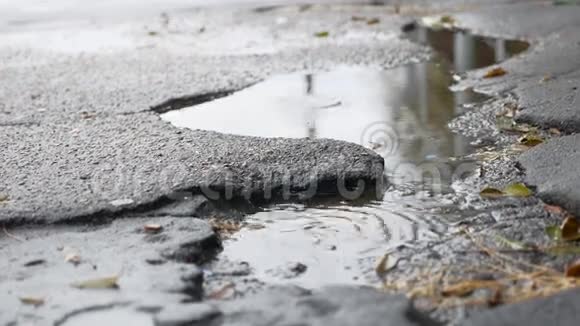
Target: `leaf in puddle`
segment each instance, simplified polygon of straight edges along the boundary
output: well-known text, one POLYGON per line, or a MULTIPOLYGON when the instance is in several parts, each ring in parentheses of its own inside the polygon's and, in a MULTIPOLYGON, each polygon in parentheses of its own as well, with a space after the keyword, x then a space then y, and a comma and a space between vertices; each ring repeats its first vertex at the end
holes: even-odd
POLYGON ((561 234, 561 238, 565 241, 572 241, 579 240, 580 238, 579 225, 577 219, 571 216, 568 216, 562 223, 561 228, 560 226, 561 234))
POLYGON ((496 67, 487 71, 483 77, 484 78, 493 78, 502 76, 506 74, 508 72, 501 67, 496 67))
POLYGON ((566 277, 572 277, 576 278, 580 277, 580 260, 576 260, 576 261, 567 266, 566 271, 566 277))
POLYGON ((19 299, 23 304, 37 306, 43 305, 45 302, 44 298, 38 297, 30 297, 26 296, 28 297, 20 297, 19 299))
POLYGON ((518 142, 523 145, 529 147, 533 147, 543 143, 544 139, 540 136, 536 134, 532 133, 527 133, 529 134, 524 135, 518 139, 518 142))
POLYGON ((487 187, 480 191, 480 196, 484 198, 497 198, 502 197, 506 194, 503 191, 495 188, 489 187, 487 187))
POLYGON ((561 240, 562 236, 560 227, 556 225, 552 225, 554 226, 549 226, 545 228, 545 233, 553 240, 557 241, 561 240))
POLYGON ((107 277, 103 278, 93 279, 72 284, 73 287, 80 289, 118 289, 119 287, 117 283, 120 276, 113 276, 111 277, 107 277))
POLYGON ((508 186, 504 188, 503 192, 508 196, 513 197, 528 197, 532 195, 533 193, 525 184, 521 183, 517 183, 509 185, 508 186))
POLYGON ((321 38, 325 38, 329 36, 331 34, 327 31, 320 31, 322 32, 318 32, 313 35, 316 37, 321 38))
POLYGON ((387 273, 392 270, 397 266, 398 262, 398 260, 393 262, 389 254, 384 254, 378 262, 376 267, 375 270, 376 274, 381 278, 384 278, 387 273))

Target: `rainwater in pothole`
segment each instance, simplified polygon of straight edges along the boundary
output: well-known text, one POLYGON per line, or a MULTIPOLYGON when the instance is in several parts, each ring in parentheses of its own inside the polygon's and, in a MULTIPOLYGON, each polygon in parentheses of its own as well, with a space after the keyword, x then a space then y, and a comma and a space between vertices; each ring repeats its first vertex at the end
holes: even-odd
POLYGON ((486 98, 469 90, 453 92, 448 87, 465 71, 493 64, 528 49, 524 42, 475 36, 463 31, 435 31, 414 25, 406 34, 411 40, 432 46, 439 54, 433 61, 413 64, 386 70, 344 66, 322 72, 301 72, 276 76, 222 98, 163 114, 162 118, 179 127, 210 130, 232 134, 263 137, 329 138, 356 143, 374 150, 385 158, 385 172, 389 182, 383 199, 356 202, 338 201, 322 204, 278 204, 265 208, 260 212, 247 217, 247 222, 255 227, 242 229, 224 244, 222 258, 247 262, 258 279, 270 283, 290 282, 308 287, 339 283, 364 283, 361 261, 375 260, 397 244, 444 236, 450 222, 459 220, 470 213, 461 210, 463 199, 454 185, 474 170, 476 164, 465 157, 472 152, 469 140, 448 130, 450 120, 486 98))

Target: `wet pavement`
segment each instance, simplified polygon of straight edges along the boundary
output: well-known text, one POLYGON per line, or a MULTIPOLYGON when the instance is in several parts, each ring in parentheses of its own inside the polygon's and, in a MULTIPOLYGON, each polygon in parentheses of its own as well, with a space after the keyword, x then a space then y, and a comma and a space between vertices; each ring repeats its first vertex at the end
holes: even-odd
POLYGON ((251 229, 243 228, 224 243, 223 257, 230 260, 247 262, 252 267, 257 278, 267 283, 290 283, 312 288, 330 284, 375 284, 377 279, 368 277, 368 263, 399 244, 444 237, 452 223, 473 216, 473 212, 458 208, 466 195, 455 192, 453 185, 473 173, 477 166, 470 154, 474 151, 469 139, 448 129, 448 122, 488 98, 469 90, 451 92, 450 87, 466 71, 491 65, 523 52, 529 47, 526 42, 481 37, 465 31, 434 30, 414 23, 406 36, 415 42, 431 46, 438 51, 434 61, 408 64, 402 67, 383 70, 358 67, 341 67, 325 72, 307 72, 276 76, 229 95, 192 106, 163 113, 160 117, 181 128, 212 130, 230 134, 263 137, 306 138, 328 138, 360 144, 379 153, 385 160, 385 174, 389 184, 379 191, 379 198, 359 198, 360 192, 353 191, 345 200, 336 199, 323 203, 285 204, 269 206, 261 212, 246 217, 251 229), (299 273, 288 273, 291 264, 304 264, 308 269, 299 273))
MULTIPOLYGON (((483 325, 495 312, 481 314, 467 305, 454 309, 435 308, 358 285, 364 283, 378 284, 377 260, 386 252, 398 261, 387 278, 420 285, 427 265, 432 275, 452 267, 467 272, 472 266, 485 267, 498 262, 481 253, 471 239, 455 232, 460 225, 487 245, 497 247, 497 236, 545 247, 551 243, 543 228, 561 223, 562 215, 545 210, 541 199, 576 212, 575 136, 556 137, 520 156, 508 147, 521 135, 502 131, 495 124, 496 115, 519 103, 515 120, 575 133, 573 85, 577 76, 579 7, 529 3, 464 7, 453 15, 457 26, 473 27, 478 34, 530 40, 533 46, 459 33, 433 37, 446 41, 430 43, 442 58, 414 42, 432 34, 419 31, 412 42, 400 30, 408 30, 413 17, 394 15, 395 8, 335 6, 331 7, 284 7, 258 11, 241 9, 232 14, 208 9, 136 19, 120 23, 97 21, 76 30, 63 26, 41 33, 13 31, 2 34, 0 133, 3 143, 0 192, 1 248, 7 258, 1 284, 6 307, 0 310, 0 323, 10 325, 27 324, 86 325, 103 319, 123 323, 140 321, 157 325, 198 322, 204 324, 306 323, 311 324, 375 324, 387 320, 397 325, 433 325, 432 316, 447 323, 483 325), (265 98, 263 105, 279 108, 272 120, 295 121, 289 131, 278 128, 250 129, 263 135, 285 131, 294 139, 271 139, 174 128, 155 113, 196 103, 198 111, 213 103, 224 103, 247 93, 250 109, 261 96, 251 96, 258 89, 286 99, 265 98), (323 180, 324 190, 355 190, 336 181, 378 183, 384 165, 389 183, 383 196, 354 202, 331 198, 322 202, 300 200, 310 185, 313 168, 323 180), (459 183, 442 178, 440 194, 397 176, 395 167, 410 162, 413 176, 427 162, 454 167, 468 161, 470 172, 459 183), (363 123, 385 121, 398 136, 396 150, 381 158, 380 148, 353 135, 365 130, 355 124, 354 109, 364 107, 363 123), (294 195, 282 205, 247 204, 252 215, 222 207, 223 203, 195 196, 202 192, 266 198, 268 188, 294 195), (537 187, 538 197, 485 200, 477 192, 487 184, 499 187, 520 180, 537 187), (98 290, 71 288, 73 282, 119 274, 119 288, 98 290), (506 76, 483 78, 489 68, 476 69, 500 60, 506 76), (146 223, 162 224, 164 231, 152 237, 143 230, 146 223), (75 267, 64 251, 74 247, 84 261, 75 267), (291 181, 264 177, 280 171, 293 174, 291 181), (469 99, 470 87, 488 94, 488 98, 469 99), (224 233, 221 222, 233 219, 234 232, 224 233), (313 291, 287 286, 271 288, 279 282, 303 285, 313 291), (289 100, 295 110, 289 116, 279 104, 289 100), (331 119, 347 127, 324 129, 331 119), (351 283, 339 288, 323 286, 334 282, 351 283), (230 95, 203 103, 211 94, 230 95), (471 136, 469 140, 449 131, 448 121, 454 131, 471 136), (97 36, 89 47, 86 35, 97 36), (510 52, 526 51, 508 60, 510 52), (315 36, 327 30, 328 38, 315 36), (422 63, 430 56, 434 63, 422 63), (488 24, 497 19, 506 23, 488 24)), ((541 301, 511 305, 508 291, 500 311, 504 324, 531 324, 537 306, 549 307, 561 325, 575 325, 575 308, 556 303, 561 299, 571 303, 578 295, 574 292, 541 301)), ((577 255, 516 252, 518 258, 562 271, 577 255)), ((228 126, 243 134, 249 113, 228 126)), ((222 116, 235 117, 235 108, 216 107, 222 116)), ((262 113, 259 127, 275 127, 262 113)))

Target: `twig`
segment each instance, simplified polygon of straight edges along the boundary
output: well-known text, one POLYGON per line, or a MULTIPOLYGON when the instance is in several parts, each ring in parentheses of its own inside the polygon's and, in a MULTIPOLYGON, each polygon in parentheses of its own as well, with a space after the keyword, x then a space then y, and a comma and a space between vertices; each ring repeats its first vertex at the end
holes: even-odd
POLYGON ((6 227, 4 225, 3 230, 4 234, 10 238, 14 239, 18 241, 23 242, 26 240, 24 239, 19 237, 7 231, 6 227))

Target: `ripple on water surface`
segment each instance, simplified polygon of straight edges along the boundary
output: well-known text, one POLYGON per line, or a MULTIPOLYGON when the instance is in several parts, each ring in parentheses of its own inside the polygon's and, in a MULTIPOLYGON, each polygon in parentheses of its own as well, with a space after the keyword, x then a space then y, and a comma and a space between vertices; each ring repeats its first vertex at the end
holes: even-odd
POLYGON ((528 45, 523 42, 481 37, 460 31, 434 31, 416 26, 407 35, 412 40, 433 46, 440 54, 433 62, 416 63, 388 70, 343 66, 326 72, 303 72, 276 76, 222 98, 162 114, 164 119, 179 127, 211 130, 233 134, 266 137, 329 138, 353 142, 375 150, 385 158, 385 169, 390 185, 381 200, 360 200, 355 203, 335 201, 330 203, 274 205, 248 218, 250 222, 264 224, 263 230, 243 229, 225 244, 224 256, 249 262, 261 279, 275 282, 286 280, 280 269, 290 261, 303 262, 309 269, 293 281, 306 286, 316 286, 326 283, 365 282, 358 278, 361 259, 381 256, 388 247, 403 242, 439 236, 445 232, 447 223, 461 218, 465 213, 460 211, 461 197, 454 195, 453 181, 469 174, 476 166, 464 157, 472 152, 468 140, 448 129, 449 121, 486 97, 469 90, 453 92, 448 88, 460 74, 468 70, 493 64, 525 50, 528 45))

